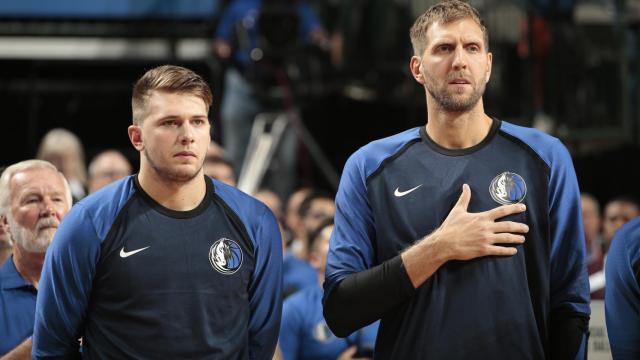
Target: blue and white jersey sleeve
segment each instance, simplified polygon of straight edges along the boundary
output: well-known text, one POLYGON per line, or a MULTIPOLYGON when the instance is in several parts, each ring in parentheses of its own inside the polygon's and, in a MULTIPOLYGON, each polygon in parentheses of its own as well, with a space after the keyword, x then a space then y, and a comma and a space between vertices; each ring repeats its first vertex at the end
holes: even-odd
POLYGON ((619 229, 612 241, 605 266, 606 286, 605 307, 607 330, 612 353, 614 359, 640 359, 640 217, 637 217, 619 229))
POLYGON ((586 253, 580 201, 580 193, 571 156, 563 144, 558 140, 539 131, 517 126, 503 122, 502 130, 526 143, 548 166, 549 176, 548 194, 550 242, 550 305, 552 311, 564 308, 579 313, 590 314, 590 297, 588 275, 586 268, 586 253))
POLYGON ((100 255, 100 240, 92 223, 88 218, 83 203, 75 205, 65 217, 55 235, 53 242, 47 251, 43 268, 37 300, 33 341, 33 358, 62 357, 71 357, 78 356, 79 346, 78 342, 88 303, 97 262, 100 255))
POLYGON ((555 140, 549 187, 549 215, 551 234, 550 274, 551 278, 550 288, 551 306, 552 310, 567 306, 574 311, 586 314, 590 313, 590 297, 588 275, 586 268, 586 253, 580 201, 580 192, 571 158, 567 150, 559 141, 555 140))
POLYGON ((330 292, 334 284, 341 281, 347 275, 369 269, 373 264, 373 255, 372 240, 375 235, 372 212, 367 196, 365 162, 361 150, 349 158, 344 168, 336 199, 335 225, 331 237, 326 271, 325 292, 330 292))
POLYGON ((264 207, 260 218, 259 227, 255 234, 255 246, 256 266, 253 279, 249 290, 251 314, 249 328, 249 354, 251 359, 270 359, 273 353, 277 343, 282 307, 282 242, 279 228, 274 216, 268 208, 264 207))

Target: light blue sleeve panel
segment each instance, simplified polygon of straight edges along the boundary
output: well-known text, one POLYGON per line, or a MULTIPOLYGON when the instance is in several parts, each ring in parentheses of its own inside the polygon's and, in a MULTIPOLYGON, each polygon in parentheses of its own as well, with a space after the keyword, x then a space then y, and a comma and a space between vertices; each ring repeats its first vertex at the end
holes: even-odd
POLYGON ((605 265, 606 286, 605 291, 605 309, 607 330, 613 357, 615 359, 640 359, 640 286, 638 277, 640 270, 640 217, 637 217, 619 229, 612 241, 605 265))
POLYGON ((336 212, 334 220, 334 229, 331 236, 326 271, 326 279, 324 284, 325 296, 329 293, 335 284, 340 282, 347 276, 367 269, 375 265, 373 244, 375 239, 375 231, 373 214, 369 201, 367 191, 367 178, 377 170, 384 161, 398 152, 412 140, 420 137, 418 128, 414 128, 396 135, 370 143, 357 151, 347 160, 342 174, 336 199, 336 212))
POLYGON ((280 230, 274 215, 264 204, 235 188, 231 187, 213 179, 216 191, 220 196, 234 211, 243 223, 253 243, 256 264, 249 290, 249 304, 251 313, 249 327, 249 359, 271 359, 277 343, 282 309, 282 240, 280 230))
POLYGON ((121 209, 133 193, 133 177, 128 177, 106 187, 77 203, 66 215, 60 225, 47 251, 40 281, 36 307, 32 354, 34 359, 56 357, 72 357, 78 354, 78 340, 81 336, 97 263, 100 256, 101 245, 121 209))
POLYGON ((551 244, 550 255, 550 289, 551 311, 566 307, 579 313, 590 314, 590 297, 588 277, 586 266, 586 253, 580 201, 580 193, 571 157, 564 145, 557 139, 538 130, 516 126, 503 121, 501 130, 521 140, 533 150, 549 167, 549 185, 548 192, 550 239, 551 244))

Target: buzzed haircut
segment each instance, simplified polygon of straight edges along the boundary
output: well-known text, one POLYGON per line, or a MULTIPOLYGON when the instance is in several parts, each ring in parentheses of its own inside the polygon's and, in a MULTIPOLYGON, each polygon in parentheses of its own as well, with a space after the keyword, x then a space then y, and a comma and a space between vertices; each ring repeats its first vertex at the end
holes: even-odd
POLYGON ((427 32, 430 26, 435 23, 447 24, 458 20, 470 18, 476 22, 480 27, 483 33, 485 50, 489 51, 489 36, 487 27, 476 9, 464 1, 456 0, 447 0, 435 5, 431 7, 423 14, 417 18, 410 30, 410 37, 412 45, 414 51, 414 55, 420 56, 424 51, 427 44, 427 32))
POLYGON ((153 91, 191 95, 201 98, 204 102, 208 111, 212 101, 212 94, 211 89, 207 83, 201 76, 186 68, 172 65, 164 65, 152 69, 146 72, 134 85, 132 96, 132 105, 133 123, 137 125, 141 124, 147 113, 147 102, 153 91))

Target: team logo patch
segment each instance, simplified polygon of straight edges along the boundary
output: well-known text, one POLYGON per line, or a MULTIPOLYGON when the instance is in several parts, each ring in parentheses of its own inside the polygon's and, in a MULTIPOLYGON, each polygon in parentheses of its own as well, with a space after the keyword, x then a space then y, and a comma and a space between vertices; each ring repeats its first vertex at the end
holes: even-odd
POLYGON ((503 172, 492 180, 489 190, 492 199, 500 204, 513 204, 522 202, 526 196, 527 190, 526 184, 523 178, 518 174, 510 172, 503 172))
POLYGON ((225 275, 229 275, 233 274, 239 270, 242 264, 243 256, 241 248, 235 241, 225 238, 220 238, 210 247, 209 256, 210 263, 215 270, 225 275))

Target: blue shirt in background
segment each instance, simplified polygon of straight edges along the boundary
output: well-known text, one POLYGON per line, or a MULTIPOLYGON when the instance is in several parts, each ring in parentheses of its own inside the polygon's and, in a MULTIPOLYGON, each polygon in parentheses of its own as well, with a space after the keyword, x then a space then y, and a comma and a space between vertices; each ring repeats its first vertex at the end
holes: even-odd
POLYGON ((373 349, 379 325, 379 321, 355 332, 346 338, 337 338, 327 326, 322 313, 322 302, 323 290, 316 281, 316 286, 306 288, 287 298, 284 303, 279 339, 281 352, 285 360, 303 359, 308 360, 335 359, 350 346, 355 345, 359 348, 373 349))
POLYGON ((307 287, 317 287, 318 281, 318 277, 315 269, 306 261, 302 260, 291 254, 287 254, 284 258, 283 267, 283 289, 285 297, 307 287))
POLYGON ((32 336, 33 332, 37 291, 35 287, 24 279, 18 272, 13 261, 13 256, 11 256, 0 269, 0 356, 4 355, 20 344, 28 338, 32 336))

